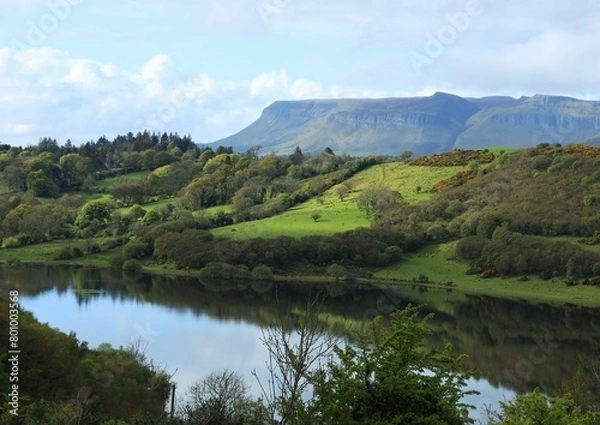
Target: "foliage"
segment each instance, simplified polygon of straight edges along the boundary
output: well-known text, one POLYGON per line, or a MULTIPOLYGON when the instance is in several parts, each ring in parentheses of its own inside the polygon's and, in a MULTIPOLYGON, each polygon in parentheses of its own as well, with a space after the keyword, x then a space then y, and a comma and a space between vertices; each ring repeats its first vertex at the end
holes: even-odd
POLYGON ((140 204, 145 202, 147 194, 146 186, 142 183, 120 183, 122 184, 115 185, 110 191, 111 196, 116 200, 120 202, 124 206, 129 206, 135 204, 140 204))
POLYGON ((112 212, 114 208, 110 203, 103 201, 90 201, 83 206, 79 212, 75 220, 75 225, 81 229, 89 228, 94 233, 107 226, 110 220, 112 212))
POLYGON ((120 254, 114 254, 110 259, 110 266, 116 269, 122 269, 125 261, 124 257, 120 254))
POLYGON ((537 389, 530 393, 517 396, 516 399, 510 402, 501 402, 501 407, 500 412, 489 412, 489 425, 528 425, 532 424, 547 425, 596 425, 600 420, 600 414, 589 412, 583 413, 580 408, 575 405, 571 397, 567 395, 552 398, 548 398, 537 389))
POLYGON ((462 165, 467 165, 472 162, 480 164, 489 163, 494 160, 494 154, 486 150, 470 150, 454 149, 453 151, 416 158, 410 161, 410 165, 417 166, 442 167, 462 165))
POLYGON ((122 266, 123 271, 131 273, 137 273, 141 272, 142 268, 142 266, 139 260, 134 259, 125 260, 122 266))
POLYGON ((338 279, 347 277, 348 273, 345 267, 342 266, 337 264, 331 264, 327 269, 327 274, 338 279))
POLYGON ((357 204, 359 209, 364 211, 368 216, 377 218, 382 216, 386 212, 394 208, 395 208, 403 202, 403 197, 399 192, 382 186, 373 186, 364 190, 357 198, 357 204))
POLYGON ((3 239, 2 243, 2 247, 5 248, 16 248, 22 245, 22 243, 20 239, 16 237, 10 237, 3 239))
POLYGON ((185 268, 202 268, 210 262, 217 259, 214 256, 215 249, 214 242, 214 236, 206 231, 194 229, 186 229, 181 232, 169 232, 157 238, 154 243, 154 258, 158 261, 170 260, 174 262, 179 266, 185 268))
POLYGON ((64 246, 59 252, 56 258, 58 260, 64 260, 83 257, 83 252, 80 247, 74 246, 64 246))
POLYGON ((197 424, 208 425, 236 425, 240 424, 251 425, 262 425, 268 423, 268 414, 264 406, 252 400, 248 394, 249 389, 241 376, 229 370, 224 370, 213 372, 199 382, 194 383, 189 390, 189 402, 184 409, 185 422, 191 425, 197 424))
POLYGON ((467 406, 461 403, 461 399, 465 394, 466 377, 458 372, 463 357, 454 358, 449 355, 450 346, 440 352, 425 347, 423 341, 430 333, 424 321, 417 320, 417 309, 409 307, 391 314, 389 328, 384 326, 381 317, 373 321, 365 332, 356 334, 356 344, 335 348, 336 359, 329 361, 325 369, 314 374, 315 392, 314 408, 318 413, 318 423, 371 424, 405 424, 409 425, 428 424, 457 424, 472 423, 468 416, 467 406))
POLYGON ((56 198, 59 193, 59 186, 49 177, 41 170, 29 172, 27 176, 27 188, 33 195, 41 197, 56 198))
POLYGON ((265 265, 258 265, 252 269, 252 279, 255 280, 266 281, 270 281, 274 279, 273 273, 271 268, 265 265))
POLYGON ((506 230, 506 228, 498 227, 494 233, 494 237, 490 240, 475 237, 462 239, 456 244, 456 255, 463 260, 470 260, 484 269, 493 269, 495 274, 508 276, 538 273, 543 273, 549 276, 558 275, 566 276, 568 269, 573 277, 589 277, 595 275, 593 267, 600 259, 600 254, 590 251, 569 242, 548 240, 542 237, 528 236, 506 230), (501 236, 500 229, 504 229, 501 236))
POLYGON ((151 245, 142 241, 138 240, 132 240, 123 247, 122 251, 122 255, 126 260, 131 259, 142 259, 151 255, 153 250, 151 245))
MULTIPOLYGON (((106 345, 94 350, 88 348, 86 343, 78 341, 73 333, 67 335, 39 322, 28 312, 20 310, 19 319, 19 364, 28 365, 19 369, 19 413, 18 422, 5 410, 0 415, 0 423, 49 424, 95 424, 104 421, 123 419, 127 420, 149 414, 157 418, 161 417, 167 396, 164 389, 169 387, 168 377, 131 350, 113 349, 106 345)), ((0 305, 0 327, 8 330, 8 300, 2 299, 0 305)), ((3 367, 0 371, 2 394, 9 394, 9 380, 3 367)), ((8 339, 4 339, 0 344, 1 351, 8 352, 8 339)))
POLYGON ((200 270, 200 277, 201 279, 217 281, 222 280, 244 280, 250 277, 249 269, 243 265, 236 266, 221 262, 210 262, 200 270))

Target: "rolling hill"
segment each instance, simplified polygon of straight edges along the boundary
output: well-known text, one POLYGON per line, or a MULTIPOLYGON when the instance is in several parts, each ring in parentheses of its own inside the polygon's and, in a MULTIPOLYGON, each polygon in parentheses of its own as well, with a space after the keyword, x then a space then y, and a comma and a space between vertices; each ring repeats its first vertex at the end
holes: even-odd
POLYGON ((214 145, 233 146, 236 151, 244 151, 255 145, 260 145, 263 152, 290 154, 297 145, 305 152, 314 152, 329 147, 335 152, 354 155, 375 154, 397 154, 408 149, 418 156, 447 151, 457 148, 472 149, 491 147, 529 147, 545 142, 562 144, 577 141, 600 145, 600 101, 587 101, 558 96, 538 95, 516 99, 499 96, 479 98, 466 98, 439 92, 429 97, 370 99, 351 99, 278 101, 265 108, 258 120, 231 136, 214 142, 214 145))

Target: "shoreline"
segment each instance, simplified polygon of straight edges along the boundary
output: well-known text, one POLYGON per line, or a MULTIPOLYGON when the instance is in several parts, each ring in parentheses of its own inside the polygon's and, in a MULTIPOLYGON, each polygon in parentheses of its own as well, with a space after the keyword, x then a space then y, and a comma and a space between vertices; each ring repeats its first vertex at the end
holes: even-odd
MULTIPOLYGON (((566 305, 589 308, 600 308, 600 288, 591 286, 567 286, 562 282, 543 281, 518 282, 517 277, 507 278, 479 279, 477 284, 461 282, 455 283, 431 281, 423 282, 391 277, 361 277, 350 281, 333 277, 320 275, 274 275, 272 281, 278 283, 321 283, 325 284, 340 283, 376 286, 400 287, 415 286, 434 289, 443 289, 449 292, 457 292, 473 295, 481 295, 530 302, 535 304, 566 305), (503 281, 502 287, 494 284, 498 279, 503 281)), ((0 260, 0 264, 7 269, 31 265, 40 266, 49 265, 54 266, 85 267, 111 269, 110 265, 97 262, 65 260, 48 261, 40 260, 22 260, 18 266, 7 265, 7 260, 0 260)), ((182 270, 144 265, 140 273, 154 275, 187 277, 200 278, 200 269, 182 270)), ((465 276, 465 281, 469 280, 469 276, 465 276)))

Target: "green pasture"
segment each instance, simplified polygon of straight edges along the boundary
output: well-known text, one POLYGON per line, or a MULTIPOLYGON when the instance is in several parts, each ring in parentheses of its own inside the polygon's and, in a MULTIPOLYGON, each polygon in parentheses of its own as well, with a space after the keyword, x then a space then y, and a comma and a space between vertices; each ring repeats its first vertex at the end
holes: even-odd
MULTIPOLYGON (((53 262, 58 256, 61 250, 66 247, 79 247, 84 253, 87 244, 87 240, 70 240, 60 240, 24 246, 16 248, 0 248, 0 261, 6 261, 10 259, 18 259, 23 262, 53 262)), ((74 259, 62 261, 60 262, 79 263, 84 263, 90 265, 109 265, 108 258, 113 254, 109 251, 104 251, 97 254, 87 255, 74 259)), ((101 246, 104 239, 100 238, 96 238, 89 241, 99 244, 101 246)))
POLYGON ((131 173, 119 176, 106 178, 105 179, 97 180, 92 186, 92 190, 103 191, 109 191, 115 186, 120 184, 129 183, 135 183, 140 181, 145 180, 150 173, 150 171, 141 171, 139 172, 131 173))
POLYGON ((377 278, 405 281, 411 281, 421 275, 427 276, 432 284, 437 284, 450 287, 461 291, 503 297, 524 299, 536 302, 561 303, 567 302, 574 304, 595 307, 600 306, 600 288, 582 285, 572 286, 567 286, 559 279, 545 281, 535 276, 528 276, 528 281, 520 282, 518 277, 505 278, 501 277, 489 278, 481 278, 477 275, 465 275, 468 266, 453 259, 454 241, 437 245, 430 245, 415 253, 407 254, 403 261, 381 269, 373 275, 377 278))
POLYGON ((374 166, 357 174, 346 181, 352 192, 342 201, 335 193, 334 188, 328 190, 322 196, 314 198, 293 207, 279 215, 260 220, 240 223, 212 230, 215 235, 224 235, 238 239, 257 237, 272 238, 283 235, 298 237, 317 234, 322 235, 328 235, 354 229, 358 227, 368 227, 371 223, 364 213, 357 208, 356 199, 362 190, 375 185, 382 185, 399 191, 407 202, 411 203, 430 198, 429 189, 437 182, 455 174, 465 167, 415 167, 400 163, 388 163, 374 166), (315 222, 311 217, 313 213, 318 213, 321 217, 315 222))

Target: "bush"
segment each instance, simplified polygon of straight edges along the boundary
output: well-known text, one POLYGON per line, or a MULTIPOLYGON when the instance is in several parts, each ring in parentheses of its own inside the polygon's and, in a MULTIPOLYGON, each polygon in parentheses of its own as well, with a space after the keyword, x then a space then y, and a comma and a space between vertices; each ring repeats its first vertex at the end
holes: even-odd
POLYGON ((127 272, 133 273, 137 273, 141 272, 142 268, 141 264, 138 260, 132 259, 129 260, 125 261, 122 266, 122 269, 127 272))
POLYGON ((327 274, 332 277, 334 277, 337 279, 344 278, 348 275, 346 268, 340 265, 336 264, 331 264, 327 269, 327 274))
POLYGON ((96 243, 90 240, 88 240, 86 246, 86 252, 89 254, 93 254, 101 252, 101 250, 100 246, 96 243))
POLYGON ((144 258, 148 256, 152 253, 152 247, 148 244, 144 242, 140 241, 131 241, 123 247, 122 254, 125 259, 140 259, 144 258))
POLYGON ((386 255, 389 257, 390 261, 396 261, 401 260, 403 256, 403 252, 401 248, 397 246, 389 246, 385 248, 384 253, 386 255))
POLYGON ((265 265, 257 265, 252 271, 252 280, 255 280, 270 281, 274 279, 273 273, 271 268, 265 265))
POLYGON ((114 238, 106 239, 103 243, 104 246, 108 249, 112 249, 116 248, 125 244, 129 241, 129 237, 117 237, 119 238, 114 238))
POLYGON ((155 210, 151 210, 146 212, 142 219, 142 223, 146 224, 150 224, 154 223, 159 222, 161 218, 159 213, 155 210))
POLYGON ((61 248, 55 260, 65 260, 82 257, 84 255, 82 250, 78 247, 68 246, 64 246, 66 247, 61 248))
POLYGON ((11 257, 13 258, 8 258, 6 261, 6 266, 15 268, 20 266, 21 264, 21 260, 17 258, 11 257))
POLYGON ((218 262, 210 262, 205 267, 200 270, 200 278, 208 280, 231 280, 236 279, 238 275, 237 267, 226 263, 218 262))
POLYGON ((546 170, 552 163, 552 159, 544 155, 538 155, 534 157, 533 157, 531 161, 533 169, 541 171, 546 170))
POLYGON ((441 225, 439 224, 432 224, 426 231, 427 236, 434 240, 441 240, 447 238, 449 235, 448 231, 441 225))
POLYGON ((592 270, 592 274, 595 276, 599 276, 600 274, 600 262, 597 262, 593 265, 592 270))
POLYGON ((125 260, 121 254, 114 254, 110 259, 110 266, 116 269, 122 269, 124 264, 125 260))
POLYGON ((2 247, 5 248, 16 248, 21 246, 22 244, 20 240, 16 237, 11 236, 4 239, 3 242, 2 247))

